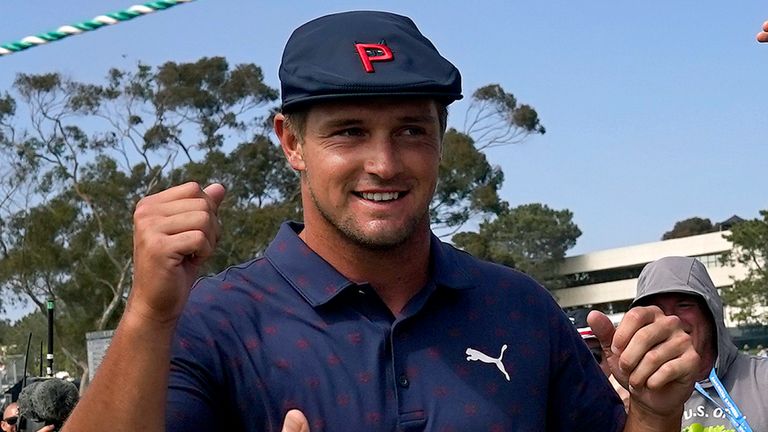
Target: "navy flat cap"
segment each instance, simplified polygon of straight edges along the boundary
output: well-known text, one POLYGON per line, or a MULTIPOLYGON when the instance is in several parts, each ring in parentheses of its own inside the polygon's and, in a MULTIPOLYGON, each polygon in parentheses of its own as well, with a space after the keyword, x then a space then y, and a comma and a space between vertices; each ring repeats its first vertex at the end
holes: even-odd
POLYGON ((295 30, 286 44, 279 72, 282 92, 282 110, 287 112, 309 102, 349 97, 374 96, 429 96, 448 104, 461 98, 461 75, 457 68, 442 56, 435 47, 418 29, 410 18, 386 12, 366 11, 353 11, 323 16, 305 24, 295 30))

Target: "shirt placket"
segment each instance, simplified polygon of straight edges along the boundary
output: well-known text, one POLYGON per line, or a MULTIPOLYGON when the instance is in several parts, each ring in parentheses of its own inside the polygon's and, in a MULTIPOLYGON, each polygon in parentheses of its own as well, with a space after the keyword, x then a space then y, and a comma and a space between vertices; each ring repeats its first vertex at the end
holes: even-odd
POLYGON ((425 402, 423 398, 425 384, 417 372, 420 366, 416 364, 411 364, 413 356, 409 355, 413 348, 414 341, 411 340, 409 329, 416 325, 419 320, 419 313, 435 290, 434 284, 430 284, 417 294, 405 307, 402 314, 392 324, 389 341, 391 356, 391 367, 390 372, 394 379, 394 391, 398 412, 398 431, 405 432, 413 432, 422 431, 426 428, 428 414, 425 409, 425 402))
POLYGON ((391 373, 394 378, 394 391, 398 413, 398 431, 407 432, 423 431, 426 424, 426 415, 420 395, 423 384, 417 377, 413 376, 414 367, 408 363, 408 337, 407 330, 403 329, 402 321, 395 321, 390 334, 390 344, 392 356, 391 367, 391 373))

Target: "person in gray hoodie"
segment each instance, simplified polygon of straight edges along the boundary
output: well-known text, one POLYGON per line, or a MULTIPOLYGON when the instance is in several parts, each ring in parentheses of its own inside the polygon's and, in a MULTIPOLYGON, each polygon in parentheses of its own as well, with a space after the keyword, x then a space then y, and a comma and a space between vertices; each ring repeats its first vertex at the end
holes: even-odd
POLYGON ((704 265, 696 259, 687 257, 665 257, 647 265, 639 276, 636 297, 630 307, 656 305, 667 315, 679 316, 685 331, 691 335, 694 346, 701 358, 701 365, 697 378, 698 384, 685 405, 682 427, 682 432, 768 431, 768 358, 761 358, 739 353, 725 326, 722 301, 704 265), (721 385, 725 392, 718 390, 718 380, 721 385))

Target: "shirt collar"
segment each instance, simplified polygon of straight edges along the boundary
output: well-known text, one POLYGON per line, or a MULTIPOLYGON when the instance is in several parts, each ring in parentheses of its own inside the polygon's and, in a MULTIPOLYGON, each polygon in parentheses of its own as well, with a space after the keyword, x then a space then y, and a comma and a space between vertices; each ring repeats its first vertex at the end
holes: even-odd
MULTIPOLYGON (((344 276, 307 246, 298 236, 305 225, 297 222, 285 222, 281 226, 276 236, 265 251, 265 256, 278 272, 314 307, 322 305, 333 299, 348 287, 357 285, 344 276)), ((460 262, 459 255, 463 253, 442 242, 433 233, 430 247, 432 280, 436 286, 454 289, 465 289, 472 288, 472 279, 460 262)))

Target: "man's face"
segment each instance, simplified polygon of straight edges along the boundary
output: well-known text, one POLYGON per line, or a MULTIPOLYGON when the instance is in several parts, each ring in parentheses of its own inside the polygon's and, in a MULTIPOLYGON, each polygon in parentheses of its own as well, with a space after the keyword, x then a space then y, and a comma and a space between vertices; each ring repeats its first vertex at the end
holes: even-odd
MULTIPOLYGON (((681 321, 683 330, 691 336, 694 347, 699 355, 708 363, 707 358, 713 362, 717 354, 716 347, 716 332, 710 314, 702 300, 698 296, 681 293, 664 293, 655 295, 643 302, 648 305, 656 305, 667 315, 676 315, 681 321)), ((702 366, 708 373, 713 364, 706 364, 702 366)))
POLYGON ((0 422, 0 426, 4 432, 16 432, 17 428, 19 411, 18 413, 18 406, 16 403, 12 403, 5 409, 3 413, 2 422, 0 422))
POLYGON ((289 157, 290 164, 301 172, 305 222, 308 229, 329 234, 326 238, 335 238, 332 232, 341 233, 344 238, 369 249, 388 249, 404 243, 418 230, 428 228, 428 208, 436 187, 441 147, 441 137, 436 104, 428 99, 408 99, 375 98, 363 100, 336 101, 314 105, 307 114, 303 143, 299 143, 297 159, 289 157))

